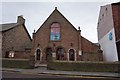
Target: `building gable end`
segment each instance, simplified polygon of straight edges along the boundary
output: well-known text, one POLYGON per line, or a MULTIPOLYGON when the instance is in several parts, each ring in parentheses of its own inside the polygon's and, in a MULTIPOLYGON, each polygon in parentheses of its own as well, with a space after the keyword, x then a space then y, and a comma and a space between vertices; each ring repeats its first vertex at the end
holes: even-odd
MULTIPOLYGON (((45 21, 36 32, 36 33, 42 28, 44 24, 46 24, 47 21, 54 15, 56 14, 54 13, 59 13, 57 14, 61 16, 61 18, 62 18, 66 21, 73 27, 76 32, 78 30, 65 18, 55 7, 55 9, 45 21)), ((56 17, 57 17, 57 16, 56 15, 56 17)))

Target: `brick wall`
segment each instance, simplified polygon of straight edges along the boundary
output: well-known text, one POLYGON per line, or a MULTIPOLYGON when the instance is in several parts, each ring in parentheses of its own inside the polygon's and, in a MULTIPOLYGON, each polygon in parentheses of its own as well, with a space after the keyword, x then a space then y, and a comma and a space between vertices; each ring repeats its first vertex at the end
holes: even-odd
POLYGON ((88 40, 83 37, 81 37, 82 43, 81 41, 82 46, 81 47, 83 52, 97 52, 99 48, 99 47, 88 40))
POLYGON ((15 51, 15 57, 13 57, 18 59, 18 58, 22 59, 20 58, 25 59, 29 59, 30 57, 30 53, 23 51, 15 51))
MULTIPOLYGON (((38 46, 36 45, 40 44, 40 48, 41 48, 43 54, 45 54, 45 51, 47 47, 53 47, 53 42, 55 45, 56 49, 61 46, 65 48, 65 53, 66 51, 65 55, 67 55, 68 51, 70 48, 74 48, 76 50, 76 54, 78 50, 78 34, 79 34, 75 28, 73 28, 73 27, 63 16, 59 15, 59 14, 56 10, 53 15, 52 13, 52 16, 48 17, 50 18, 46 20, 48 21, 45 21, 45 22, 36 33, 35 36, 34 41, 35 39, 35 43, 32 44, 36 46, 34 46, 34 51, 35 51, 35 48, 36 50, 38 46), (58 41, 50 41, 50 27, 53 22, 58 22, 60 25, 60 40, 58 41), (73 45, 74 46, 71 46, 71 42, 73 45)), ((32 52, 34 53, 36 52, 34 52, 32 52)))
POLYGON ((93 52, 94 53, 90 52, 88 53, 83 53, 82 58, 83 61, 102 61, 103 59, 103 58, 102 55, 103 57, 102 53, 99 53, 95 52, 97 53, 93 52))
POLYGON ((113 17, 114 25, 115 29, 116 41, 120 40, 120 3, 115 3, 117 4, 112 4, 112 9, 113 17))
POLYGON ((113 3, 112 6, 113 17, 115 30, 116 42, 117 49, 118 55, 118 59, 120 62, 120 2, 116 3, 113 3))
POLYGON ((43 24, 37 31, 38 32, 34 33, 33 38, 33 48, 32 53, 35 54, 36 49, 39 48, 41 48, 39 49, 43 52, 41 54, 43 55, 43 59, 42 57, 43 61, 46 57, 46 49, 47 47, 51 47, 52 49, 54 43, 56 45, 54 46, 55 48, 56 49, 61 46, 61 47, 65 48, 65 57, 66 55, 65 59, 67 60, 68 58, 69 60, 68 55, 70 49, 74 49, 75 51, 75 55, 77 60, 80 60, 81 56, 78 55, 78 51, 82 49, 83 51, 88 52, 93 52, 97 50, 98 48, 98 47, 94 45, 94 44, 87 40, 82 38, 81 40, 81 35, 79 31, 75 28, 74 27, 61 13, 57 10, 54 10, 53 12, 47 19, 43 24), (53 22, 58 22, 60 25, 60 40, 58 41, 50 41, 50 27, 53 22))
POLYGON ((2 58, 2 33, 0 31, 0 55, 2 58))
POLYGON ((3 41, 2 48, 2 53, 4 58, 5 56, 6 51, 8 51, 12 50, 12 47, 14 51, 25 51, 26 46, 27 47, 31 47, 31 42, 30 38, 29 38, 27 33, 24 27, 24 25, 19 25, 15 27, 14 28, 4 32, 3 32, 2 36, 3 34, 2 41, 3 39, 2 43, 3 41))

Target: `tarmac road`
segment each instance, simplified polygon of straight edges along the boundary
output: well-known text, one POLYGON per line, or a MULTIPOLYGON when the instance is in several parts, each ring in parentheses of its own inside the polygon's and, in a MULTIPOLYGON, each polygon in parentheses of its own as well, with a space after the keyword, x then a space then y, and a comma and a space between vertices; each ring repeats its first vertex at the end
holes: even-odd
POLYGON ((116 78, 112 78, 108 77, 110 78, 106 77, 108 78, 104 77, 97 77, 83 76, 71 76, 67 75, 69 76, 65 75, 58 75, 44 74, 37 74, 25 73, 13 72, 9 72, 3 71, 2 74, 2 78, 3 76, 2 80, 120 80, 120 79, 116 78))

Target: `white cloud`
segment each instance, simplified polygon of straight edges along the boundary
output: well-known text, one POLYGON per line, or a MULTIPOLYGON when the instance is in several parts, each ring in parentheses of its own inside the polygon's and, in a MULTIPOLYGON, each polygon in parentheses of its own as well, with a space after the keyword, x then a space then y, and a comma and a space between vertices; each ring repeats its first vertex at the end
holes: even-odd
POLYGON ((118 0, 0 0, 3 2, 116 2, 120 0, 118 0))
MULTIPOLYGON (((20 15, 23 15, 26 20, 26 26, 31 36, 35 28, 37 30, 43 23, 51 13, 54 9, 56 7, 58 7, 58 10, 73 24, 77 29, 79 25, 80 26, 82 31, 82 35, 86 37, 88 39, 93 42, 97 42, 97 35, 96 31, 97 25, 97 21, 99 13, 100 6, 107 4, 107 2, 35 2, 37 0, 34 0, 34 2, 22 2, 23 1, 19 2, 7 2, 8 1, 14 1, 12 0, 4 0, 7 1, 2 3, 2 23, 15 22, 16 22, 16 17, 20 15)), ((54 0, 50 0, 52 1, 54 0)))

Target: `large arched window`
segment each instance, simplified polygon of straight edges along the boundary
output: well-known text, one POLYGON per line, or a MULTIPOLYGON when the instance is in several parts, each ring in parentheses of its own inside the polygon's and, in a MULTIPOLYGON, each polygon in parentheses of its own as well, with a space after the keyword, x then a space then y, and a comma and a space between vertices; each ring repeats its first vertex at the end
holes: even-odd
POLYGON ((50 39, 50 40, 54 40, 52 41, 56 40, 60 40, 60 24, 56 22, 54 22, 51 26, 50 39))

